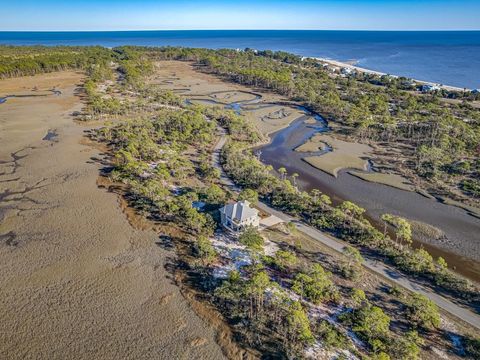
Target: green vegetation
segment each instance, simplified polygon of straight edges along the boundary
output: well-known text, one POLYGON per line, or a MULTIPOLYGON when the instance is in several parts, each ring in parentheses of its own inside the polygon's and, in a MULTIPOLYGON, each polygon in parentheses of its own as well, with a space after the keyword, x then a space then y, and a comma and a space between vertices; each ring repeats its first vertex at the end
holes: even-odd
POLYGON ((110 176, 113 180, 123 182, 129 186, 129 192, 128 196, 134 206, 157 219, 173 221, 195 234, 208 235, 212 233, 214 225, 210 215, 201 213, 192 207, 192 202, 197 200, 201 196, 215 203, 221 202, 225 197, 224 191, 212 183, 209 187, 186 191, 177 197, 165 186, 169 181, 182 179, 186 179, 197 171, 194 160, 185 155, 185 151, 192 148, 202 149, 212 143, 215 128, 213 123, 209 122, 204 116, 200 108, 189 108, 176 111, 167 109, 157 110, 153 118, 145 118, 141 117, 120 122, 116 125, 98 130, 95 136, 99 141, 107 142, 112 151, 115 167, 110 176))
POLYGON ((340 317, 342 322, 351 326, 352 330, 368 343, 374 355, 373 359, 400 359, 404 360, 419 359, 420 347, 425 343, 414 330, 408 331, 401 336, 397 336, 390 330, 391 318, 380 308, 369 303, 364 294, 361 290, 354 289, 352 295, 352 299, 354 303, 353 311, 344 313, 340 317))
POLYGON ((208 203, 216 205, 222 205, 225 203, 227 195, 225 191, 219 186, 216 184, 212 184, 208 186, 201 190, 201 197, 208 203))
POLYGON ((205 266, 215 261, 217 257, 217 253, 216 251, 211 244, 210 240, 206 237, 202 235, 198 237, 196 247, 198 255, 201 260, 203 265, 205 266))
POLYGON ((465 349, 465 352, 467 356, 473 359, 477 359, 480 358, 480 338, 476 337, 468 337, 468 336, 463 339, 463 345, 465 349))
POLYGON ((411 227, 407 220, 392 216, 384 218, 385 222, 395 226, 395 239, 391 239, 386 232, 382 233, 375 228, 363 215, 366 210, 348 201, 344 202, 337 206, 333 206, 329 197, 317 190, 313 190, 309 193, 297 190, 285 174, 279 178, 272 174, 271 167, 262 164, 245 145, 251 141, 229 141, 222 150, 223 167, 232 178, 240 185, 245 188, 255 188, 262 197, 278 208, 293 215, 301 215, 307 222, 320 229, 328 232, 357 246, 365 247, 391 260, 393 264, 406 272, 421 275, 432 280, 457 296, 474 301, 478 298, 478 294, 473 286, 466 280, 458 277, 443 266, 438 266, 430 254, 425 249, 414 249, 410 246, 411 242, 411 227))
POLYGON ((363 141, 372 141, 380 145, 395 146, 400 143, 407 145, 402 147, 402 157, 387 159, 394 162, 395 167, 406 174, 414 172, 435 187, 441 184, 450 186, 450 195, 455 198, 455 188, 465 189, 466 195, 471 195, 468 185, 479 176, 478 155, 478 144, 480 140, 480 112, 468 102, 477 99, 477 95, 443 90, 432 94, 417 94, 408 79, 368 74, 355 74, 345 77, 334 75, 315 61, 282 52, 260 51, 256 52, 248 50, 241 52, 222 50, 162 48, 158 49, 146 49, 153 58, 190 60, 202 63, 203 69, 243 84, 271 89, 302 103, 313 110, 340 124, 350 137, 363 141), (442 101, 441 96, 457 100, 453 102, 442 101))
POLYGON ((250 202, 250 203, 254 205, 257 204, 258 200, 258 193, 254 190, 250 189, 246 188, 248 189, 243 189, 240 193, 238 197, 238 200, 246 200, 250 202))
POLYGON ((403 243, 405 242, 407 246, 410 246, 412 242, 412 233, 411 224, 407 220, 400 217, 388 214, 384 214, 381 218, 385 224, 384 231, 384 235, 386 232, 386 228, 387 224, 392 225, 395 229, 395 241, 403 247, 403 243))
POLYGON ((298 301, 292 301, 269 277, 263 266, 257 264, 242 269, 242 276, 239 272, 233 271, 229 274, 229 278, 223 281, 214 291, 216 301, 223 310, 225 315, 233 321, 237 322, 242 319, 248 319, 249 329, 242 334, 250 341, 254 341, 252 337, 257 337, 261 334, 272 339, 279 339, 283 353, 293 357, 302 357, 304 348, 314 340, 312 327, 304 306, 298 301), (266 302, 265 293, 266 289, 271 289, 269 300, 266 302))
MULTIPOLYGON (((0 78, 14 77, 18 76, 33 75, 48 72, 73 69, 80 69, 88 71, 88 73, 99 73, 95 69, 97 66, 102 67, 112 60, 112 52, 106 48, 100 47, 79 47, 57 46, 53 47, 33 46, 0 46, 0 78)), ((91 77, 96 82, 96 76, 91 77)))
POLYGON ((427 329, 434 329, 440 326, 440 316, 436 304, 423 295, 419 294, 413 294, 411 300, 408 305, 408 314, 410 321, 418 326, 423 327, 427 329))
MULTIPOLYGON (((390 101, 391 91, 398 91, 398 85, 390 86, 386 95, 377 92, 375 102, 358 95, 371 87, 371 79, 338 79, 329 77, 311 61, 304 61, 290 54, 278 52, 240 52, 165 48, 159 49, 124 47, 111 50, 103 50, 81 65, 68 65, 68 68, 80 68, 86 71, 87 114, 94 120, 107 119, 113 121, 92 133, 92 137, 108 146, 112 168, 108 175, 134 209, 159 225, 175 227, 181 266, 205 299, 210 300, 231 324, 237 339, 247 346, 278 357, 302 358, 306 348, 318 340, 327 349, 358 351, 351 341, 351 331, 366 344, 360 355, 378 359, 418 359, 423 342, 415 328, 427 333, 439 327, 438 308, 422 295, 407 297, 401 315, 406 321, 407 330, 391 329, 392 311, 367 297, 366 292, 351 285, 362 276, 362 248, 376 256, 384 256, 403 270, 433 280, 445 289, 475 299, 475 288, 451 274, 444 259, 435 260, 423 249, 411 249, 411 226, 407 220, 389 215, 383 219, 395 229, 395 238, 374 228, 364 216, 365 210, 348 200, 334 207, 330 198, 319 191, 303 192, 295 185, 295 174, 289 175, 285 169, 279 169, 280 178, 274 175, 271 167, 263 165, 249 149, 263 138, 247 120, 231 111, 186 105, 182 99, 171 92, 160 91, 145 81, 153 69, 152 60, 169 58, 195 60, 205 69, 240 82, 274 89, 332 116, 342 115, 346 124, 357 129, 355 112, 377 120, 384 115, 390 101), (314 226, 352 243, 344 249, 344 260, 332 267, 323 267, 315 257, 306 261, 307 253, 290 244, 280 249, 272 256, 262 256, 264 240, 255 228, 247 228, 238 239, 250 250, 252 264, 230 272, 225 280, 212 277, 212 268, 225 260, 210 241, 216 226, 214 217, 219 206, 232 196, 219 182, 219 172, 210 165, 216 130, 219 125, 227 131, 229 139, 221 154, 223 166, 230 176, 245 189, 238 196, 255 204, 259 197, 284 211, 297 216, 314 226), (320 320, 310 315, 331 306, 342 323, 320 320), (205 210, 198 210, 192 205, 200 200, 206 203, 205 210), (334 278, 339 272, 343 276, 339 285, 334 278), (346 94, 346 87, 353 88, 346 94)), ((467 178, 479 168, 468 159, 470 149, 465 145, 465 165, 455 167, 455 173, 467 178)), ((467 354, 478 354, 478 339, 464 338, 467 354)), ((356 134, 370 140, 377 129, 373 126, 356 134)), ((15 76, 23 73, 1 71, 2 76, 15 76)), ((428 164, 443 172, 442 163, 428 164)), ((295 223, 286 225, 290 233, 294 232, 295 223)))
POLYGON ((362 276, 363 270, 362 263, 363 265, 364 260, 359 250, 351 246, 348 246, 344 248, 343 252, 347 259, 348 260, 340 265, 340 270, 343 276, 348 279, 353 280, 357 280, 362 276))
MULTIPOLYGON (((310 326, 310 322, 300 302, 294 301, 289 304, 286 318, 288 326, 286 330, 287 330, 287 336, 292 343, 297 344, 302 344, 309 343, 313 342, 314 338, 310 326)), ((298 348, 298 345, 294 346, 298 348)))
POLYGON ((283 271, 291 269, 296 265, 298 260, 296 256, 293 252, 286 250, 278 250, 275 254, 274 258, 273 259, 273 264, 279 269, 283 271))
POLYGON ((298 273, 295 277, 292 283, 292 289, 294 292, 315 304, 328 301, 334 301, 338 300, 339 294, 331 279, 331 274, 325 271, 320 264, 316 264, 306 273, 298 273))
POLYGON ((252 227, 247 227, 242 233, 239 237, 239 242, 246 246, 248 248, 255 251, 259 252, 263 251, 264 241, 263 237, 260 234, 256 228, 252 227))
POLYGON ((338 330, 337 327, 327 321, 322 320, 318 326, 317 325, 316 333, 318 333, 323 345, 328 349, 342 349, 348 347, 348 341, 345 335, 338 330))
POLYGON ((477 198, 480 198, 480 180, 476 179, 466 179, 461 181, 460 185, 463 191, 477 198))

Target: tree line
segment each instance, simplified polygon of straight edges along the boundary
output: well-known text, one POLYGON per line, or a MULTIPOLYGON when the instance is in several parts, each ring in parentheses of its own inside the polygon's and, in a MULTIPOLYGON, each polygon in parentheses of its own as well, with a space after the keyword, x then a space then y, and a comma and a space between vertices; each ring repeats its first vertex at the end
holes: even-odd
POLYGON ((379 78, 375 75, 358 74, 345 77, 333 76, 325 69, 311 59, 304 59, 288 53, 267 51, 247 51, 192 49, 167 47, 147 50, 152 58, 161 59, 174 59, 195 61, 200 64, 201 69, 246 85, 271 89, 302 103, 312 110, 321 114, 327 119, 341 123, 348 131, 348 135, 361 141, 369 141, 406 144, 410 147, 403 149, 407 160, 398 166, 405 166, 437 188, 444 187, 448 184, 454 184, 450 195, 455 198, 455 188, 461 191, 474 202, 478 202, 478 189, 480 185, 480 147, 480 111, 469 102, 470 98, 465 98, 463 102, 451 103, 442 101, 439 94, 416 94, 402 88, 401 83, 405 79, 379 78))

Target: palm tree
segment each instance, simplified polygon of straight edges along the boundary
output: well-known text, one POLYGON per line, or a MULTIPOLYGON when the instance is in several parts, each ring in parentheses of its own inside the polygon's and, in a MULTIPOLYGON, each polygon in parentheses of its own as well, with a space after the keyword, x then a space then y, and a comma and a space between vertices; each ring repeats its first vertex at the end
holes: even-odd
POLYGON ((297 184, 296 179, 299 175, 298 173, 293 173, 291 177, 292 177, 294 187, 297 188, 297 184))
POLYGON ((381 219, 384 223, 384 236, 386 236, 387 230, 387 226, 389 223, 393 223, 394 217, 392 215, 388 214, 383 214, 381 217, 381 219))
POLYGON ((313 200, 316 204, 318 197, 319 196, 321 195, 321 191, 317 189, 312 189, 311 192, 312 197, 313 195, 313 200))

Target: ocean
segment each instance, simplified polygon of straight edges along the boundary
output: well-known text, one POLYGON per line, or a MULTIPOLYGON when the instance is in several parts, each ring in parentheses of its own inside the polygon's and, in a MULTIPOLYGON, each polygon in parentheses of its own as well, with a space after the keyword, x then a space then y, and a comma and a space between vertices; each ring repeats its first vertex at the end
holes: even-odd
POLYGON ((326 58, 339 61, 356 61, 357 66, 394 75, 398 75, 453 86, 471 88, 480 88, 480 31, 343 31, 241 30, 189 30, 187 31, 129 31, 107 32, 0 32, 0 44, 19 45, 99 45, 110 47, 125 45, 202 47, 215 49, 222 48, 245 48, 281 50, 304 56, 326 58))

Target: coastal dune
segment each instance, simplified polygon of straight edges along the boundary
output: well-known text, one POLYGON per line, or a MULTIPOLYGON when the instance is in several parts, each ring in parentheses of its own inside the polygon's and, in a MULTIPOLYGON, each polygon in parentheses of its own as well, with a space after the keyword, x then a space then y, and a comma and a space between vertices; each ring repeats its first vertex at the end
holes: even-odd
POLYGON ((181 293, 167 267, 175 257, 174 251, 157 246, 158 235, 154 230, 136 229, 130 225, 117 196, 97 186, 100 151, 84 144, 85 127, 74 123, 71 113, 81 109, 78 87, 83 75, 72 72, 58 73, 0 81, 0 96, 22 93, 36 93, 31 89, 46 90, 56 87, 62 93, 36 97, 8 98, 0 107, 0 270, 0 358, 5 359, 118 359, 165 359, 198 358, 220 359, 224 357, 215 340, 216 332, 197 316, 181 293))

